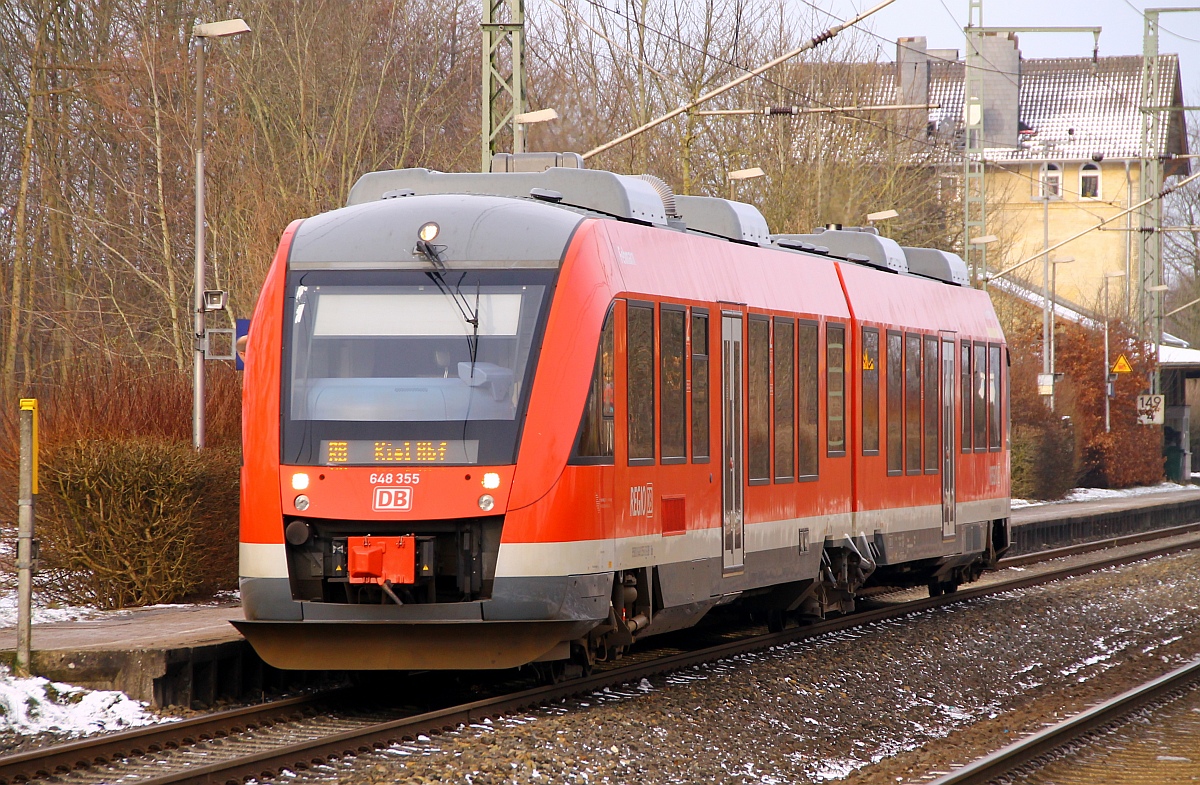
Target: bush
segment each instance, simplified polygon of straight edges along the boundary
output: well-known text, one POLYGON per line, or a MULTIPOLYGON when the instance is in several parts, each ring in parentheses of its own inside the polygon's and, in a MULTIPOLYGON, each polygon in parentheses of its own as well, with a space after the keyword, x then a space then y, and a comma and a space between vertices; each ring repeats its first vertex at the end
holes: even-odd
POLYGON ((1061 498, 1074 487, 1079 474, 1079 463, 1076 453, 1074 432, 1068 424, 1049 422, 1037 425, 1014 425, 1012 436, 1012 456, 1011 469, 1012 495, 1017 498, 1033 500, 1049 500, 1061 498))
POLYGON ((55 450, 43 467, 37 529, 42 542, 45 588, 74 604, 82 600, 107 609, 178 601, 237 584, 238 455, 230 450, 208 450, 198 454, 188 443, 142 440, 80 440, 55 450))
MULTIPOLYGON (((35 578, 39 593, 74 603, 89 601, 106 608, 201 597, 236 585, 238 451, 240 438, 240 375, 224 364, 210 363, 207 373, 207 449, 197 454, 191 447, 191 381, 189 373, 171 369, 148 369, 118 362, 78 363, 57 383, 23 391, 21 396, 38 398, 41 478, 36 527, 41 544, 42 570, 35 578)), ((10 511, 0 524, 9 534, 14 528, 17 503, 18 418, 16 403, 0 408, 0 437, 15 447, 0 452, 0 510, 10 511)))

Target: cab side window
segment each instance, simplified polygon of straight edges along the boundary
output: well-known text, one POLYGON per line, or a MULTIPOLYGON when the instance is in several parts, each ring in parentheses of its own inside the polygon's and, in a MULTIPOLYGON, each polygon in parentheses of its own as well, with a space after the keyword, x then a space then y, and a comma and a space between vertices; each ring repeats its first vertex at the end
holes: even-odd
POLYGON ((576 457, 584 459, 607 459, 585 461, 589 463, 611 463, 614 451, 614 336, 613 313, 611 307, 604 324, 584 411, 575 453, 576 457))

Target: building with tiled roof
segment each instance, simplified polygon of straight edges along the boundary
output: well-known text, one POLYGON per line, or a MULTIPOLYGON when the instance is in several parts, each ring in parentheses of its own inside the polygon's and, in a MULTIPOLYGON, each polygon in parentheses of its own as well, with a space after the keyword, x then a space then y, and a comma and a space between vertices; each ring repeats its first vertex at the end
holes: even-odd
MULTIPOLYGON (((1023 59, 1014 34, 990 34, 983 37, 984 77, 984 128, 989 233, 1001 238, 989 251, 988 267, 994 272, 1036 254, 1047 243, 1053 245, 1140 201, 1142 115, 1140 103, 1142 56, 1080 58, 1023 59)), ((937 143, 938 157, 946 166, 961 165, 964 144, 963 101, 965 66, 955 50, 929 50, 923 37, 899 39, 896 62, 880 80, 878 97, 898 103, 935 103, 922 128, 909 128, 909 133, 937 143)), ((1111 310, 1119 310, 1133 303, 1139 273, 1137 215, 1131 214, 1101 231, 1091 232, 1052 253, 1053 258, 1073 257, 1075 262, 1058 266, 1056 296, 1101 312, 1104 274, 1126 273, 1124 278, 1110 280, 1111 310)), ((1164 176, 1187 174, 1189 166, 1188 150, 1178 57, 1166 53, 1158 58, 1160 90, 1152 104, 1177 110, 1162 112, 1155 148, 1165 159, 1164 176)), ((1013 273, 1031 288, 1041 290, 1043 271, 1040 260, 1013 273)))

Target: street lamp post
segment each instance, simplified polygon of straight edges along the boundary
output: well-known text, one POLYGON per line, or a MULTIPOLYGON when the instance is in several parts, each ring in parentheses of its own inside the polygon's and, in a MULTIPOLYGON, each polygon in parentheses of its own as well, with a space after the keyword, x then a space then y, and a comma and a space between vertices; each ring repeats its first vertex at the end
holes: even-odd
POLYGON ((1163 293, 1169 290, 1169 285, 1165 284, 1145 286, 1144 291, 1148 294, 1152 294, 1155 299, 1154 313, 1160 315, 1155 320, 1152 330, 1153 369, 1151 373, 1151 392, 1157 394, 1161 392, 1160 346, 1163 332, 1162 301, 1163 293))
POLYGON ((1112 393, 1111 367, 1110 362, 1109 329, 1109 279, 1114 278, 1124 278, 1127 272, 1119 271, 1106 273, 1104 277, 1104 362, 1105 384, 1105 429, 1106 433, 1110 432, 1110 401, 1112 393))
POLYGON ((555 109, 550 108, 528 112, 520 113, 513 116, 513 148, 514 154, 526 152, 526 141, 527 133, 524 126, 549 121, 558 119, 559 115, 555 109))
POLYGON ((1054 412, 1055 401, 1054 386, 1056 377, 1055 366, 1055 332, 1056 302, 1056 274, 1058 265, 1073 262, 1075 257, 1066 257, 1059 259, 1050 260, 1049 264, 1052 271, 1051 277, 1049 301, 1047 311, 1050 328, 1049 333, 1049 346, 1048 371, 1050 380, 1051 390, 1048 401, 1049 407, 1054 412))
POLYGON ((194 293, 193 410, 193 447, 198 450, 204 448, 205 414, 205 358, 206 308, 204 298, 205 268, 204 175, 204 96, 206 39, 232 36, 248 32, 250 28, 242 18, 217 22, 196 24, 193 28, 193 37, 197 39, 194 141, 195 157, 195 230, 194 293))
POLYGON ((759 167, 753 167, 751 168, 731 171, 727 173, 727 177, 729 185, 729 200, 734 202, 736 193, 736 185, 738 181, 756 178, 765 176, 765 171, 759 167))

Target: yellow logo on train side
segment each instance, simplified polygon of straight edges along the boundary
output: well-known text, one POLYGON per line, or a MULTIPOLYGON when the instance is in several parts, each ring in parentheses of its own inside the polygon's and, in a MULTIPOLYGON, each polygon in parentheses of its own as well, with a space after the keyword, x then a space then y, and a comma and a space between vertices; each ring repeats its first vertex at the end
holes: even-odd
POLYGON ((868 354, 864 351, 862 359, 862 371, 871 371, 875 370, 875 363, 868 354))
POLYGON ((1132 373, 1132 367, 1124 354, 1122 352, 1118 357, 1112 368, 1112 373, 1132 373))

